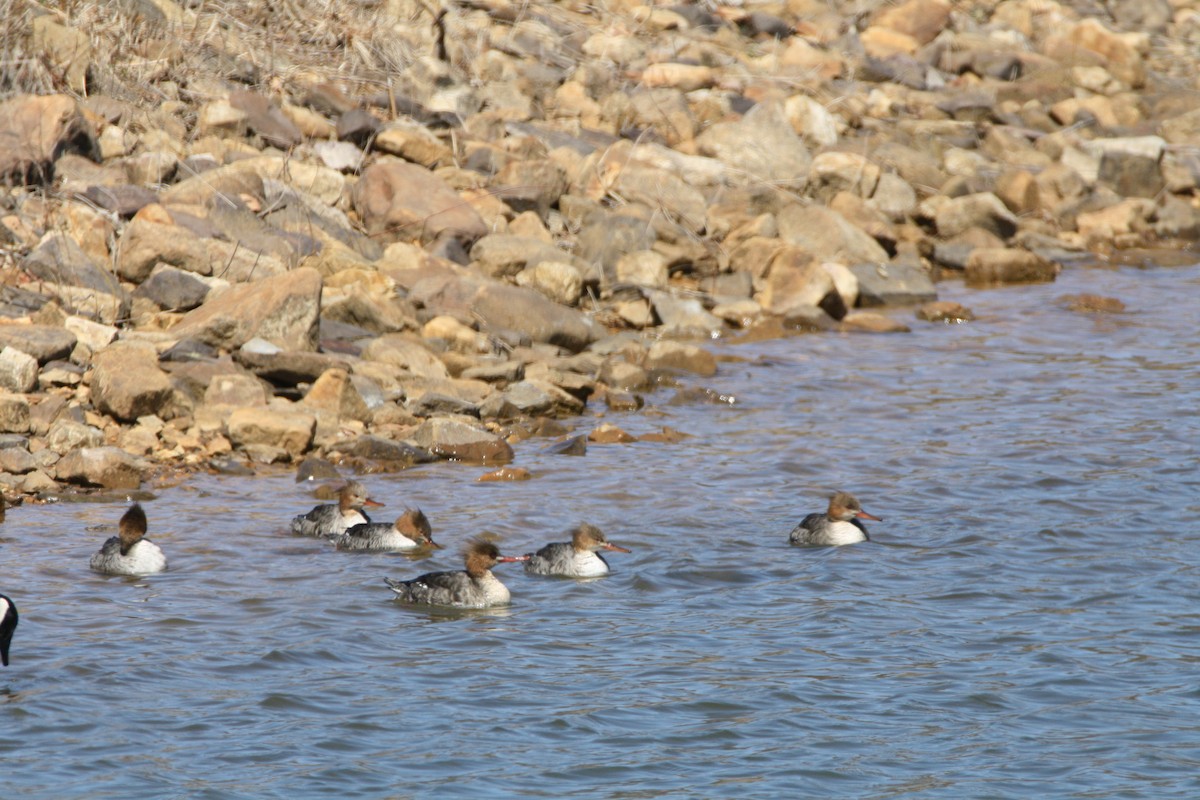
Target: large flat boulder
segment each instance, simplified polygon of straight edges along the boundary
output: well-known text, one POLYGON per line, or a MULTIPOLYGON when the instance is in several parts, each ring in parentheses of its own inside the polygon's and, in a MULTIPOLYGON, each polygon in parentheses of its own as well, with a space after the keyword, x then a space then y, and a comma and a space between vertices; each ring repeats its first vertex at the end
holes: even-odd
POLYGON ((261 338, 285 350, 315 351, 318 343, 318 324, 322 283, 321 275, 314 269, 305 267, 247 284, 234 286, 185 315, 170 331, 180 338, 194 338, 215 347, 236 349, 252 338, 261 338))

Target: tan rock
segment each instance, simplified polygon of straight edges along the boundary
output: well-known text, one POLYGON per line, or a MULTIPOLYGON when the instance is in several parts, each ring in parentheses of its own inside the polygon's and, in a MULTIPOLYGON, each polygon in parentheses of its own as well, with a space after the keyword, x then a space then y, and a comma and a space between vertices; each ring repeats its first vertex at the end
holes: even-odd
POLYGON ((834 210, 817 206, 806 206, 794 204, 782 210, 777 216, 780 238, 805 250, 818 260, 848 263, 866 262, 871 263, 886 262, 889 258, 884 248, 868 234, 851 223, 843 216, 834 210))
POLYGON ((644 70, 641 77, 643 84, 650 87, 671 87, 686 92, 712 87, 716 81, 716 72, 709 66, 666 62, 651 65, 644 70))
POLYGON ((1080 213, 1076 218, 1076 227, 1086 242, 1093 246, 1109 242, 1116 238, 1146 231, 1155 209, 1153 201, 1140 198, 1129 198, 1098 211, 1080 213))
POLYGON ((642 250, 622 255, 618 260, 616 266, 616 276, 618 282, 659 289, 667 287, 669 278, 666 257, 654 250, 642 250))
POLYGON ((403 120, 397 120, 390 123, 376 134, 372 144, 373 148, 381 152, 398 156, 406 160, 432 169, 436 166, 453 163, 453 151, 426 127, 415 122, 403 120))
POLYGON ((129 422, 143 416, 160 413, 172 395, 172 385, 166 373, 159 369, 157 354, 152 344, 122 341, 113 344, 95 353, 93 357, 92 400, 98 410, 122 421, 129 422))
POLYGON ((905 333, 911 330, 908 326, 890 317, 876 312, 858 311, 847 314, 841 321, 841 327, 846 330, 874 333, 905 333))
POLYGON ((97 486, 109 489, 137 489, 141 484, 141 469, 135 457, 118 447, 85 447, 65 454, 55 465, 55 475, 58 481, 89 486, 97 486))
POLYGON ((427 348, 423 342, 405 334, 390 334, 374 338, 361 353, 363 359, 384 363, 418 376, 429 378, 444 379, 449 377, 445 365, 427 348))
POLYGON ((340 369, 330 369, 321 375, 312 385, 298 405, 335 420, 357 420, 363 422, 370 422, 372 417, 371 411, 346 370, 340 369))
POLYGON ((234 286, 185 315, 170 331, 179 338, 193 337, 217 347, 237 348, 253 337, 262 338, 286 350, 312 351, 316 349, 322 279, 315 269, 301 267, 285 274, 234 286))
POLYGON ((515 279, 517 285, 534 289, 555 302, 567 306, 574 306, 579 301, 583 285, 582 273, 573 265, 562 261, 542 261, 518 273, 515 279))
POLYGON ((505 466, 479 476, 476 480, 479 482, 506 482, 530 480, 533 477, 530 471, 522 467, 517 467, 505 466))
POLYGON ((867 54, 873 58, 884 59, 898 55, 912 55, 921 45, 914 37, 886 27, 876 25, 868 28, 861 33, 860 39, 867 54))
POLYGON ((466 242, 472 242, 484 235, 487 230, 479 214, 442 180, 419 166, 395 160, 380 160, 368 167, 350 192, 355 208, 362 219, 368 235, 383 241, 416 240, 431 242, 445 233, 466 242))
POLYGON ((39 50, 48 63, 55 67, 70 90, 80 95, 87 95, 87 74, 91 66, 92 52, 90 37, 82 31, 59 24, 52 14, 34 16, 31 22, 33 46, 39 50))
POLYGON ((65 153, 78 153, 96 158, 100 155, 93 131, 73 99, 64 95, 49 95, 43 96, 17 95, 0 104, 0 183, 26 184, 47 182, 53 176, 53 163, 65 153))
POLYGON ((0 433, 15 433, 22 434, 30 431, 30 403, 23 395, 15 394, 0 390, 0 433))
POLYGON ((245 408, 232 411, 227 421, 227 431, 230 441, 237 447, 243 449, 255 445, 279 448, 295 458, 306 452, 312 443, 316 428, 316 417, 312 414, 299 411, 274 408, 245 408))
POLYGON ((909 0, 899 5, 887 7, 874 18, 874 24, 910 36, 920 45, 928 44, 942 32, 950 21, 951 5, 943 0, 909 0))

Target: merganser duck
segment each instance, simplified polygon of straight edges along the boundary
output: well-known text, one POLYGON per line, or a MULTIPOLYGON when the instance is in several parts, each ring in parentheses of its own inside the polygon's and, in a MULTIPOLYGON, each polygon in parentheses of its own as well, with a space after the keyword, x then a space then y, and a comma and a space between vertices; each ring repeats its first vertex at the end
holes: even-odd
POLYGON ((19 616, 15 605, 10 598, 4 595, 0 595, 0 664, 6 667, 9 665, 9 652, 11 641, 19 620, 19 616))
POLYGON ((491 569, 498 563, 514 562, 527 560, 529 556, 502 556, 495 544, 477 539, 464 550, 465 570, 429 573, 408 581, 384 580, 400 599, 408 603, 473 608, 484 608, 506 605, 511 601, 510 591, 492 574, 491 569))
POLYGON ((808 545, 845 545, 870 540, 866 528, 857 520, 862 519, 878 521, 882 519, 863 511, 859 502, 854 496, 846 492, 836 492, 829 500, 828 510, 824 513, 813 513, 806 516, 790 533, 789 542, 793 544, 808 545))
POLYGON ((609 542, 601 529, 589 524, 582 524, 574 530, 571 542, 559 542, 546 545, 530 556, 525 566, 525 571, 530 574, 582 578, 604 576, 610 571, 607 561, 596 551, 602 549, 618 552, 629 553, 628 549, 609 542))
POLYGON ((361 510, 365 507, 381 507, 385 505, 370 498, 364 486, 357 481, 350 481, 340 490, 338 503, 318 505, 306 514, 296 516, 291 522, 291 531, 295 534, 309 536, 332 537, 341 535, 352 526, 371 523, 369 517, 361 510))
POLYGON ((408 550, 421 547, 442 548, 433 541, 431 526, 425 514, 419 509, 407 509, 393 524, 381 523, 365 523, 352 526, 334 540, 335 547, 339 550, 408 550))
POLYGON ((122 517, 119 523, 119 535, 107 539, 101 548, 90 560, 90 569, 103 573, 121 575, 139 575, 164 571, 167 567, 167 561, 161 549, 152 542, 144 538, 147 527, 147 518, 140 504, 135 503, 122 517))

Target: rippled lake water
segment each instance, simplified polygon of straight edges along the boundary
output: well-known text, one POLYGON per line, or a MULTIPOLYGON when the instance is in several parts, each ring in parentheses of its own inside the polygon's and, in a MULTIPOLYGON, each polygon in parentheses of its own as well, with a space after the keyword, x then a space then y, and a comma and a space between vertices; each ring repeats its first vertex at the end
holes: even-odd
POLYGON ((548 454, 546 439, 521 443, 517 460, 537 477, 514 485, 477 483, 482 468, 442 464, 365 478, 386 517, 406 504, 420 504, 448 549, 429 559, 346 553, 284 533, 288 519, 315 502, 288 474, 254 479, 198 476, 149 500, 150 535, 170 557, 171 571, 141 580, 94 576, 86 566, 125 504, 67 504, 13 509, 0 530, 0 590, 16 599, 22 614, 9 668, 0 672, 0 794, 5 798, 603 797, 607 798, 984 797, 1194 798, 1200 795, 1200 498, 1196 471, 1200 393, 1200 266, 1171 268, 1068 269, 1054 285, 974 291, 943 283, 940 294, 973 307, 980 319, 957 327, 913 322, 911 335, 805 335, 775 341, 715 346, 728 359, 715 377, 694 383, 737 397, 734 405, 671 404, 672 390, 656 392, 643 412, 605 418, 637 434, 668 426, 693 435, 679 444, 592 445, 584 458, 548 454), (584 520, 634 552, 610 556, 614 575, 587 583, 530 578, 515 564, 496 568, 515 596, 512 607, 498 612, 430 613, 396 605, 381 579, 458 566, 454 547, 471 534, 492 530, 508 552, 529 552, 584 520), (790 527, 841 487, 886 521, 871 524, 872 542, 837 549, 789 547, 790 527), (1065 311, 1059 299, 1083 290, 1121 298, 1128 311, 1104 315, 1065 311))

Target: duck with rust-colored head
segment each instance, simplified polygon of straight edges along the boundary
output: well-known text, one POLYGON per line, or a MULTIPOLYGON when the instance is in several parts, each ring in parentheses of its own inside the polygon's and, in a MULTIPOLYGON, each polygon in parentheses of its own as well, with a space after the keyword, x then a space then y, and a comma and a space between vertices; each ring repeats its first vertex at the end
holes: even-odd
POLYGON ((400 600, 407 603, 468 608, 485 608, 508 605, 512 598, 507 587, 496 578, 491 571, 497 564, 528 560, 529 556, 503 556, 494 543, 477 539, 469 544, 464 553, 465 570, 428 573, 407 581, 384 580, 400 600))
POLYGON ((863 510, 859 501, 852 494, 840 491, 831 496, 827 511, 823 513, 812 513, 804 517, 801 521, 790 533, 789 540, 791 544, 822 546, 835 546, 851 544, 869 540, 869 536, 865 527, 859 520, 863 519, 878 521, 883 520, 863 510))
POLYGON ((108 539, 90 561, 90 569, 101 573, 119 575, 141 575, 164 571, 167 567, 167 561, 162 551, 157 545, 145 538, 147 527, 147 518, 140 504, 135 503, 122 517, 119 523, 119 535, 108 539))
POLYGON ((350 481, 340 490, 337 503, 318 505, 306 514, 296 516, 291 523, 291 531, 298 535, 322 537, 333 537, 341 535, 354 525, 369 524, 370 520, 363 510, 364 507, 381 507, 385 505, 370 498, 366 489, 359 481, 350 481))
POLYGON ((426 547, 440 550, 441 546, 432 540, 432 529, 427 517, 420 509, 407 509, 394 523, 368 523, 352 526, 334 540, 335 547, 340 550, 383 551, 404 551, 426 547))
POLYGON ((527 574, 582 578, 603 576, 610 572, 608 563, 598 551, 605 550, 615 552, 630 553, 628 549, 609 542, 603 532, 595 526, 586 523, 578 526, 573 532, 571 542, 557 542, 546 545, 530 556, 525 567, 527 574))

